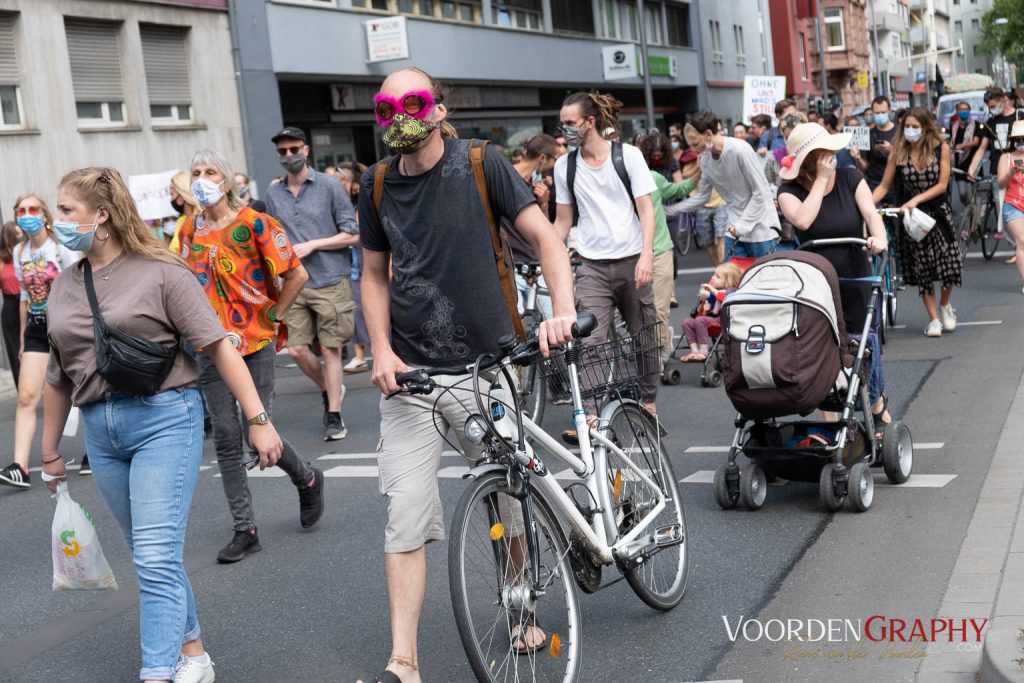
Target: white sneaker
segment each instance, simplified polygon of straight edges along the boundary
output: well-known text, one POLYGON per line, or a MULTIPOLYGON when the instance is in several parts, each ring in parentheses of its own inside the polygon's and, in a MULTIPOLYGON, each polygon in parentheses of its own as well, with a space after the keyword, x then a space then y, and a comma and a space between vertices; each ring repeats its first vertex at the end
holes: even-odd
POLYGON ((943 332, 950 332, 955 331, 957 324, 956 312, 950 304, 940 307, 939 312, 943 332))
POLYGON ((366 361, 355 357, 353 357, 348 363, 344 365, 344 371, 348 373, 356 373, 368 371, 368 365, 366 361))
POLYGON ((942 323, 937 319, 932 319, 929 323, 924 332, 927 337, 941 337, 943 329, 942 323))
POLYGON ((188 656, 181 654, 175 671, 174 683, 211 683, 215 682, 214 665, 208 654, 204 653, 203 655, 195 657, 188 656))

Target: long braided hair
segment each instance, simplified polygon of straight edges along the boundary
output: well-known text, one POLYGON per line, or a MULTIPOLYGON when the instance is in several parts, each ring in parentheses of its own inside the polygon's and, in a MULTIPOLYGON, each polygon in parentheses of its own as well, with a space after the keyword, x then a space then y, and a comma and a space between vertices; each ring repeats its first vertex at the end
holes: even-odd
POLYGON ((611 95, 594 92, 577 92, 567 97, 563 102, 563 106, 579 105, 584 118, 588 118, 592 116, 595 118, 597 130, 603 135, 608 129, 613 129, 616 134, 620 133, 618 115, 624 104, 611 95))

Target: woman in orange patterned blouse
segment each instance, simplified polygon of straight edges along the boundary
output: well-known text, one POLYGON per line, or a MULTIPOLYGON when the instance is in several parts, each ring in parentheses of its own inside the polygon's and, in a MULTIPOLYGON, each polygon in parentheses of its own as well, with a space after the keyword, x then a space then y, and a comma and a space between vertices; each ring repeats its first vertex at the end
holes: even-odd
MULTIPOLYGON (((276 219, 248 208, 239 195, 231 167, 223 155, 212 149, 196 151, 191 164, 191 191, 202 210, 183 225, 180 232, 181 255, 191 266, 236 350, 243 356, 265 407, 270 414, 274 387, 274 355, 287 338, 281 320, 309 277, 276 219)), ((234 538, 218 555, 219 562, 235 562, 260 548, 243 459, 243 431, 232 395, 213 364, 199 356, 200 384, 211 416, 216 450, 223 485, 233 518, 234 538)), ((323 473, 302 460, 286 440, 278 465, 288 474, 299 493, 301 526, 308 529, 316 523, 323 512, 323 473)))

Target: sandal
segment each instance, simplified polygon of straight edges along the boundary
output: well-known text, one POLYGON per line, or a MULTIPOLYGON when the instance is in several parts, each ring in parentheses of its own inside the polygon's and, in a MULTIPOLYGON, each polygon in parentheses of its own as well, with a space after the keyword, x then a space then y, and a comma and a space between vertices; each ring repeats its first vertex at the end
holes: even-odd
MULTIPOLYGON (((402 683, 401 678, 392 671, 384 670, 375 677, 373 683, 402 683)), ((418 669, 418 665, 408 658, 394 655, 388 661, 389 665, 393 663, 402 666, 410 667, 416 672, 418 669)))
POLYGON ((548 635, 536 622, 536 617, 534 613, 530 613, 522 623, 511 624, 513 618, 509 615, 511 648, 512 652, 518 656, 529 655, 533 655, 547 647, 548 639, 548 635), (531 627, 540 632, 543 636, 542 640, 537 644, 533 646, 528 645, 524 636, 531 627), (513 634, 512 630, 518 628, 518 633, 513 634))
MULTIPOLYGON (((561 437, 564 443, 568 445, 575 446, 579 446, 579 437, 576 428, 570 428, 565 430, 561 433, 561 437)), ((599 418, 595 415, 587 415, 586 419, 588 427, 592 429, 598 425, 599 418)))
POLYGON ((876 425, 875 438, 876 442, 880 442, 884 437, 884 425, 891 424, 892 422, 892 417, 890 414, 888 422, 883 420, 883 416, 888 414, 888 399, 887 395, 883 394, 879 397, 882 401, 882 408, 878 412, 872 411, 872 415, 876 425), (882 425, 882 429, 877 428, 878 424, 882 425))

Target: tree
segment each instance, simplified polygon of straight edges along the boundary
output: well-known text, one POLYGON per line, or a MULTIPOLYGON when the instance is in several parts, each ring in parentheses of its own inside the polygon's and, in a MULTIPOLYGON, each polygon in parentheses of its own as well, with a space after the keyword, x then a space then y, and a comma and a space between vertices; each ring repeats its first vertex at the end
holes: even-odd
POLYGON ((981 17, 982 37, 979 47, 992 58, 999 53, 1008 63, 1024 64, 1024 0, 994 0, 992 8, 981 17), (997 24, 996 19, 1005 19, 1007 23, 997 24))

